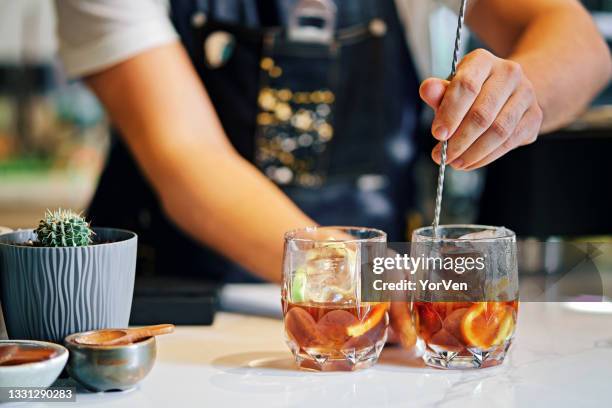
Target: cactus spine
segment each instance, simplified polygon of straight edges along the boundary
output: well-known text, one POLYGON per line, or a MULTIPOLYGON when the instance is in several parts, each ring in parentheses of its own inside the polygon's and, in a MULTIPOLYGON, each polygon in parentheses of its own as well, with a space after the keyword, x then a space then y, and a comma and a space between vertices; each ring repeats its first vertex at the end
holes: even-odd
POLYGON ((58 209, 54 211, 47 210, 44 217, 40 222, 38 227, 35 231, 39 242, 43 247, 74 247, 87 246, 91 244, 94 233, 91 229, 89 223, 81 215, 69 210, 58 209))

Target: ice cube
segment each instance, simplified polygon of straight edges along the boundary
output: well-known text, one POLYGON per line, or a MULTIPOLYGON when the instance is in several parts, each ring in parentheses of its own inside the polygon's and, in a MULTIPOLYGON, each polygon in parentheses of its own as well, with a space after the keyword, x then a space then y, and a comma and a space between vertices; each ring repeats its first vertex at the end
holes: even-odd
POLYGON ((347 303, 355 299, 356 293, 357 272, 358 268, 357 261, 357 255, 355 250, 342 243, 336 243, 332 244, 326 243, 309 251, 306 264, 305 297, 307 301, 318 302, 322 302, 347 303))

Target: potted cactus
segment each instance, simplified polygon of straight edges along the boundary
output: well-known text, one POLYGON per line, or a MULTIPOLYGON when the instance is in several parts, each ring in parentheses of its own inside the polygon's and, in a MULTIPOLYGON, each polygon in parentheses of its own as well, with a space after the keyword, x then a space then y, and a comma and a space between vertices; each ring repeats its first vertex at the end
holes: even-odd
POLYGON ((45 216, 40 222, 38 228, 34 231, 37 237, 38 244, 43 247, 83 247, 93 244, 92 238, 94 233, 89 224, 84 217, 69 210, 64 210, 60 209, 56 211, 47 210, 45 216))
POLYGON ((126 327, 129 321, 135 274, 137 243, 137 234, 123 230, 104 228, 92 228, 82 216, 70 210, 47 211, 36 229, 16 231, 0 236, 0 298, 7 331, 10 338, 43 340, 59 342, 70 333, 110 327, 126 327))

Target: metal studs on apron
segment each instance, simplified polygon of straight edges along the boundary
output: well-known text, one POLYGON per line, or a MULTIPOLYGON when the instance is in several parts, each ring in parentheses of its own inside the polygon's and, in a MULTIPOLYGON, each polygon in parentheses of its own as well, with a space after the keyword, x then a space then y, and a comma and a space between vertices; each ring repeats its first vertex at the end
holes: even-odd
MULTIPOLYGON (((335 175, 330 170, 332 163, 332 150, 340 152, 347 144, 353 144, 345 136, 343 143, 336 143, 336 129, 339 97, 336 93, 340 87, 341 54, 345 49, 372 39, 382 40, 387 34, 387 22, 374 11, 369 20, 364 19, 361 23, 336 30, 337 7, 331 0, 298 0, 290 13, 286 32, 265 37, 262 57, 260 61, 261 75, 258 107, 255 164, 271 179, 281 186, 319 187, 335 175)), ((367 124, 368 136, 375 138, 378 134, 376 124, 380 118, 375 118, 367 124)), ((383 63, 368 53, 363 61, 383 63)), ((372 97, 368 103, 379 106, 383 103, 372 97)), ((343 103, 345 123, 347 101, 345 97, 343 103)), ((361 86, 359 81, 351 86, 361 86)), ((373 81, 380 79, 369 77, 373 81)), ((351 96, 357 93, 348 92, 351 96)))
POLYGON ((259 113, 257 117, 256 164, 271 179, 281 185, 295 185, 307 187, 319 186, 324 182, 326 151, 334 133, 332 114, 335 96, 331 89, 330 76, 323 69, 320 75, 313 75, 309 65, 321 63, 333 70, 334 60, 333 49, 336 21, 336 5, 330 0, 299 0, 292 9, 286 35, 281 38, 270 36, 264 43, 264 54, 260 62, 262 84, 258 99, 259 113), (313 60, 303 55, 317 55, 313 60), (285 78, 285 69, 290 72, 285 78))

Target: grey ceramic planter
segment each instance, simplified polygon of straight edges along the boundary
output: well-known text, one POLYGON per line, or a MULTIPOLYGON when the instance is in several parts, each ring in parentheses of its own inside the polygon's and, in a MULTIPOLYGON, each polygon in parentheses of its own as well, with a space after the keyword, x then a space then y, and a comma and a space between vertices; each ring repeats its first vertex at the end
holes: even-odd
POLYGON ((98 240, 112 243, 73 248, 47 248, 18 246, 13 244, 35 238, 32 229, 0 235, 0 299, 9 338, 41 340, 61 343, 66 336, 72 333, 105 328, 128 327, 134 285, 137 247, 137 235, 128 231, 102 228, 94 229, 98 240))

